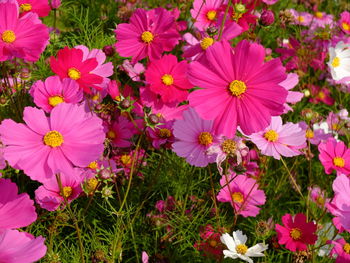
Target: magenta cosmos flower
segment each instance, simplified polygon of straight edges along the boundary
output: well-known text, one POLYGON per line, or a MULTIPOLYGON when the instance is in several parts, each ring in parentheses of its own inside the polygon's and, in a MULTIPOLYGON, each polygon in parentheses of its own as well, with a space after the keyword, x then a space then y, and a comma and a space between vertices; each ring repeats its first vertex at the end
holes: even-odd
POLYGON ((98 90, 102 90, 109 81, 105 78, 113 74, 113 66, 109 63, 102 65, 104 61, 105 56, 103 52, 98 52, 98 50, 94 50, 90 53, 84 48, 79 47, 73 48, 66 47, 58 51, 57 55, 57 59, 53 57, 50 58, 50 65, 53 72, 58 75, 61 79, 68 78, 74 79, 85 92, 90 94, 91 92, 90 87, 98 90))
POLYGON ((132 57, 132 63, 135 63, 148 56, 152 60, 159 59, 164 51, 171 51, 179 41, 180 36, 176 28, 175 19, 173 15, 168 11, 162 8, 157 8, 149 11, 142 9, 137 9, 132 16, 129 24, 124 23, 118 25, 115 31, 117 40, 116 49, 119 52, 120 56, 127 57, 132 57))
POLYGON ((86 113, 84 109, 84 105, 80 105, 61 103, 52 110, 49 118, 45 116, 44 111, 31 107, 24 108, 23 119, 27 124, 17 123, 10 119, 4 120, 0 126, 0 133, 1 139, 6 147, 4 151, 4 156, 11 166, 17 169, 22 169, 32 179, 42 182, 52 177, 54 173, 59 172, 72 173, 73 166, 86 167, 101 156, 104 148, 103 144, 105 137, 102 125, 102 120, 91 113, 86 113))
POLYGON ((44 209, 50 211, 54 211, 62 205, 65 206, 65 198, 69 203, 78 197, 82 192, 81 183, 83 182, 82 169, 75 168, 73 173, 68 174, 60 173, 60 179, 62 186, 62 194, 58 184, 57 179, 55 176, 43 182, 43 185, 38 188, 35 192, 35 199, 38 204, 44 209))
POLYGON ((305 215, 301 213, 297 214, 294 218, 289 214, 285 214, 282 218, 283 226, 276 223, 275 229, 278 235, 278 244, 285 245, 287 249, 294 252, 297 251, 302 251, 307 250, 307 245, 311 245, 315 243, 317 239, 317 235, 315 233, 317 229, 317 225, 313 222, 307 222, 307 219, 305 215))
POLYGON ((289 122, 283 125, 281 117, 272 117, 271 124, 263 131, 256 133, 250 135, 249 137, 254 144, 258 147, 262 154, 269 156, 273 156, 274 158, 279 160, 281 156, 290 157, 296 156, 302 154, 298 149, 304 148, 306 145, 306 139, 305 132, 298 124, 294 124, 289 122))
POLYGON ((126 118, 122 116, 119 116, 110 126, 107 131, 107 138, 109 138, 112 142, 114 146, 119 147, 130 147, 131 145, 131 139, 134 134, 137 134, 133 131, 135 130, 134 124, 126 118))
POLYGON ((223 2, 222 0, 195 0, 193 3, 193 9, 190 10, 192 18, 193 18, 195 22, 194 24, 196 28, 202 31, 206 30, 209 26, 214 25, 217 23, 217 19, 219 15, 219 13, 223 11, 219 9, 222 6, 223 2))
POLYGON ((152 142, 152 146, 156 149, 159 149, 163 144, 165 148, 170 148, 172 144, 174 141, 174 137, 172 129, 174 121, 169 121, 164 123, 164 118, 159 121, 163 124, 158 125, 153 129, 150 127, 147 128, 147 133, 152 142))
POLYGON ((258 189, 257 181, 245 175, 237 175, 233 172, 232 174, 228 175, 223 175, 220 180, 220 184, 222 188, 217 196, 217 200, 221 202, 229 202, 233 206, 235 213, 244 217, 250 216, 254 217, 259 214, 260 209, 259 205, 264 205, 266 201, 266 197, 264 191, 258 189))
POLYGON ((350 151, 345 145, 343 141, 337 142, 334 138, 330 138, 325 142, 319 143, 318 149, 320 153, 319 158, 321 162, 324 167, 327 174, 331 174, 333 170, 337 170, 337 174, 341 174, 350 175, 350 151))
POLYGON ((0 262, 5 263, 30 263, 35 262, 45 256, 47 248, 44 243, 45 239, 41 236, 34 238, 31 234, 24 232, 20 232, 17 230, 12 230, 6 229, 4 230, 0 230, 0 262))
POLYGON ((165 103, 177 102, 181 102, 187 99, 188 94, 188 90, 194 86, 188 81, 187 74, 187 67, 188 65, 186 61, 178 62, 176 56, 169 54, 170 55, 165 55, 159 60, 155 60, 151 62, 147 69, 145 73, 146 81, 149 85, 149 89, 154 93, 160 95, 161 100, 165 103))
POLYGON ((18 228, 27 226, 34 222, 37 218, 37 215, 35 211, 34 203, 29 197, 27 193, 18 194, 18 189, 16 184, 7 179, 0 178, 0 193, 1 191, 0 200, 0 230, 5 228, 6 229, 18 228))
POLYGON ((335 263, 346 263, 350 262, 350 243, 346 242, 346 241, 344 238, 340 238, 340 239, 330 241, 329 244, 335 245, 334 246, 330 252, 330 256, 332 256, 336 257, 335 263))
POLYGON ((31 12, 36 13, 39 17, 43 17, 48 16, 49 13, 51 9, 49 5, 48 0, 17 0, 19 7, 21 17, 29 12, 31 12))
POLYGON ((207 50, 206 55, 207 63, 203 64, 196 61, 191 63, 189 69, 189 79, 193 85, 203 88, 192 92, 189 96, 190 105, 195 108, 202 118, 214 120, 214 124, 217 134, 222 134, 228 137, 234 137, 238 125, 245 134, 249 134, 260 131, 267 127, 271 121, 271 116, 282 115, 284 108, 284 104, 288 93, 286 89, 279 84, 287 78, 285 70, 279 59, 273 59, 264 64, 265 50, 263 46, 243 40, 233 50, 227 41, 217 42, 207 50))
POLYGON ((208 155, 207 152, 208 148, 212 145, 212 143, 217 141, 216 136, 213 130, 213 122, 209 120, 204 120, 200 118, 194 109, 190 108, 183 112, 183 120, 175 120, 173 127, 173 132, 176 140, 173 144, 173 151, 179 156, 184 157, 189 164, 199 167, 204 167, 211 163, 215 162, 215 155, 208 155))
POLYGON ((340 175, 334 180, 333 185, 334 197, 331 202, 326 204, 327 209, 336 217, 336 220, 342 228, 350 232, 350 198, 349 194, 350 188, 350 178, 345 175, 340 175))
POLYGON ((343 29, 341 30, 347 34, 350 34, 350 13, 347 11, 345 11, 340 14, 340 19, 338 23, 340 28, 343 29))
POLYGON ((17 57, 29 61, 35 61, 39 59, 40 55, 44 50, 48 43, 49 38, 49 34, 47 26, 43 24, 35 13, 29 13, 19 19, 19 8, 16 0, 0 0, 0 61, 5 61, 17 57))
POLYGON ((53 108, 59 104, 64 102, 69 103, 79 103, 83 98, 83 93, 76 81, 69 78, 63 79, 62 82, 58 76, 52 76, 47 78, 44 82, 40 80, 34 83, 31 89, 31 93, 34 99, 34 103, 45 111, 50 112, 53 108))

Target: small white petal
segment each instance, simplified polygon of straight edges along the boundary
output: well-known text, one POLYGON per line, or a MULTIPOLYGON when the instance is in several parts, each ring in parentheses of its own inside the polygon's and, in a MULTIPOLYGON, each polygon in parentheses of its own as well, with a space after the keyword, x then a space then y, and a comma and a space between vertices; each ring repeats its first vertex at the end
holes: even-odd
POLYGON ((236 245, 233 239, 228 233, 224 233, 220 238, 221 242, 226 245, 229 250, 235 253, 236 253, 236 248, 235 250, 236 245))
POLYGON ((268 249, 268 245, 266 245, 262 243, 259 243, 249 248, 247 251, 245 255, 249 256, 250 257, 261 257, 265 256, 262 252, 268 249))
POLYGON ((238 256, 238 254, 228 250, 223 250, 223 253, 225 258, 230 257, 228 258, 236 259, 238 256))
POLYGON ((243 234, 244 233, 240 230, 235 231, 233 233, 233 237, 236 244, 237 245, 241 244, 245 244, 247 240, 247 236, 243 234))
POLYGON ((238 257, 241 259, 250 263, 254 263, 254 261, 250 258, 247 256, 239 254, 238 257))

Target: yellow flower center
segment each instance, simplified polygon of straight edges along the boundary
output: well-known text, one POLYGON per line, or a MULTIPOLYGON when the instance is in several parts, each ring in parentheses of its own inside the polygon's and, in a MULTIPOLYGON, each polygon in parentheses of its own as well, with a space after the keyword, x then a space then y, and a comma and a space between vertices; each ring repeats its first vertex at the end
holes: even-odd
POLYGON ((333 160, 333 164, 338 167, 343 168, 345 165, 345 160, 341 157, 335 157, 333 160))
POLYGON ((116 138, 116 133, 112 130, 111 130, 107 132, 107 138, 112 139, 112 140, 116 138))
POLYGON ((214 248, 217 246, 218 242, 215 240, 211 239, 209 242, 209 245, 214 248))
POLYGON ((298 228, 292 228, 294 229, 290 230, 290 236, 291 236, 293 240, 297 240, 301 239, 302 233, 300 229, 298 228))
POLYGON ((232 95, 233 95, 237 97, 241 97, 241 95, 245 92, 247 88, 246 84, 243 81, 235 80, 231 82, 229 86, 229 90, 231 91, 232 95))
POLYGON ((337 123, 333 123, 331 127, 333 131, 334 129, 335 131, 339 129, 340 127, 341 126, 337 123))
POLYGON ((224 153, 231 155, 234 155, 235 154, 237 149, 237 145, 235 141, 230 139, 228 139, 224 141, 221 146, 224 153))
POLYGON ((173 79, 172 75, 168 74, 164 74, 166 75, 163 75, 161 79, 162 79, 163 84, 167 85, 168 86, 172 85, 174 83, 174 79, 173 79))
POLYGON ((315 16, 320 19, 323 18, 323 13, 318 11, 319 12, 315 12, 315 16))
POLYGON ((98 100, 100 97, 98 92, 97 94, 95 94, 92 98, 93 101, 98 101, 98 100))
POLYGON ((210 37, 205 37, 205 39, 204 37, 200 43, 201 48, 204 50, 205 50, 212 45, 213 45, 214 41, 214 39, 210 37))
POLYGON ((126 165, 131 164, 131 156, 126 154, 124 155, 122 155, 120 159, 123 164, 126 165))
POLYGON ((142 41, 148 44, 154 40, 154 36, 150 31, 146 31, 142 33, 141 37, 142 41))
POLYGON ((243 255, 247 252, 248 248, 247 246, 243 244, 240 244, 236 246, 236 252, 242 255, 243 255))
POLYGON ((49 146, 53 148, 61 146, 64 141, 62 134, 59 132, 54 130, 46 133, 43 139, 45 145, 49 146))
POLYGON ((165 138, 170 138, 172 134, 170 130, 166 128, 161 128, 163 129, 159 129, 158 135, 160 136, 158 137, 165 138))
POLYGON ((297 20, 302 23, 303 21, 304 23, 305 19, 303 16, 299 16, 298 15, 297 20))
POLYGON ((339 57, 335 57, 332 62, 331 64, 333 68, 334 67, 335 68, 340 66, 340 58, 339 57))
POLYGON ((317 94, 318 98, 323 99, 326 97, 325 93, 322 91, 321 91, 317 94))
POLYGON ((350 29, 350 24, 349 24, 345 22, 342 23, 342 28, 347 31, 349 31, 350 29))
POLYGON ((347 244, 344 244, 343 249, 345 253, 350 254, 350 244, 349 243, 345 243, 347 244))
POLYGON ((206 146, 210 145, 213 141, 213 137, 212 136, 209 132, 201 132, 198 138, 199 143, 206 146))
POLYGON ((48 101, 51 106, 54 107, 63 102, 64 102, 64 98, 62 96, 56 95, 57 96, 52 96, 48 98, 48 101))
POLYGON ((234 192, 232 195, 232 197, 233 201, 238 203, 242 203, 244 199, 243 194, 240 192, 234 192))
POLYGON ((2 40, 6 43, 12 43, 16 40, 16 36, 14 32, 15 31, 9 30, 5 30, 2 34, 1 36, 2 40))
POLYGON ((321 206, 324 206, 325 202, 324 198, 320 195, 320 197, 319 195, 316 199, 316 203, 321 206))
POLYGON ((31 11, 32 7, 31 4, 27 3, 23 3, 25 4, 21 4, 20 7, 20 12, 26 12, 31 11))
POLYGON ((96 188, 98 183, 98 180, 95 178, 91 178, 87 180, 86 185, 86 189, 89 193, 93 192, 96 188))
POLYGON ((277 132, 273 130, 269 130, 264 134, 264 138, 271 142, 275 142, 278 140, 278 136, 279 137, 277 132))
POLYGON ((69 186, 64 186, 66 187, 63 187, 62 191, 63 193, 63 197, 68 198, 71 196, 73 189, 70 187, 69 186))
POLYGON ((207 19, 211 21, 215 20, 217 13, 215 10, 210 10, 212 11, 208 11, 206 15, 207 19))
POLYGON ((81 76, 81 75, 80 71, 73 67, 74 68, 70 68, 68 71, 68 75, 71 79, 76 80, 78 80, 81 76))
POLYGON ((98 164, 97 161, 95 161, 91 162, 88 166, 88 168, 93 169, 94 170, 98 168, 98 164))
POLYGON ((314 133, 311 129, 307 129, 306 134, 306 138, 310 139, 314 138, 314 133))

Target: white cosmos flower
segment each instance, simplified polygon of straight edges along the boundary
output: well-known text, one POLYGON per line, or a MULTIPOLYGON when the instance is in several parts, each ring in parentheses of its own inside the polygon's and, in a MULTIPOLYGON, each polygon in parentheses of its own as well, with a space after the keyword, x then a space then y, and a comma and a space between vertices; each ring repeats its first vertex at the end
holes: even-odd
MULTIPOLYGON (((349 44, 345 44, 341 41, 339 42, 338 42, 335 48, 331 47, 329 49, 329 53, 330 59, 328 63, 332 76, 332 78, 336 81, 342 80, 342 79, 350 77, 350 46, 349 44)), ((349 80, 344 81, 349 83, 349 80)))
POLYGON ((252 247, 248 248, 245 244, 247 240, 247 236, 242 233, 243 232, 239 230, 233 232, 233 237, 232 237, 227 233, 223 234, 220 238, 221 242, 227 246, 228 250, 224 250, 223 253, 225 257, 229 257, 233 259, 239 258, 250 263, 253 263, 253 260, 249 257, 263 257, 264 255, 262 252, 268 249, 268 245, 266 245, 262 243, 257 244, 252 247))

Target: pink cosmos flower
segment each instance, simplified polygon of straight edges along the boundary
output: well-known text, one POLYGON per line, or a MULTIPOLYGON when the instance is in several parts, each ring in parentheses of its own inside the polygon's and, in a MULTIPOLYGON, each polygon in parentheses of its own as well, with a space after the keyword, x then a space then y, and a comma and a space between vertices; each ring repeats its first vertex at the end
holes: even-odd
POLYGON ((330 138, 325 142, 319 143, 318 149, 320 153, 319 158, 321 162, 325 169, 326 174, 331 174, 335 169, 338 175, 341 174, 350 175, 350 151, 345 145, 343 141, 337 142, 334 138, 330 138))
POLYGON ((339 226, 347 231, 350 232, 350 199, 349 195, 350 187, 350 178, 343 174, 340 175, 334 180, 333 185, 334 197, 331 202, 326 204, 327 209, 334 215, 336 220, 340 225, 336 227, 339 229, 339 226))
POLYGON ((234 172, 229 175, 223 175, 220 180, 220 184, 222 188, 217 196, 217 200, 221 202, 230 202, 234 209, 235 213, 244 216, 242 217, 247 217, 251 216, 254 217, 259 214, 260 209, 259 205, 264 205, 266 201, 266 197, 264 191, 258 189, 258 183, 254 179, 242 174, 237 176, 234 172))
POLYGON ((320 87, 315 85, 311 85, 311 89, 312 97, 310 98, 310 102, 316 104, 320 102, 322 102, 326 104, 331 106, 334 104, 335 100, 331 97, 331 93, 329 89, 325 87, 320 87))
POLYGON ((313 128, 311 128, 304 122, 300 122, 299 125, 305 132, 306 139, 312 144, 317 145, 322 141, 326 140, 331 137, 332 137, 332 134, 328 133, 324 133, 326 132, 322 129, 320 128, 317 129, 315 124, 313 128))
POLYGON ((345 11, 340 14, 340 20, 338 22, 339 26, 344 33, 349 34, 350 34, 350 13, 347 11, 345 11))
POLYGON ((228 137, 234 137, 238 125, 245 134, 251 134, 259 131, 267 127, 271 121, 271 116, 279 115, 283 113, 284 105, 288 93, 286 89, 279 84, 286 78, 285 70, 279 59, 274 59, 264 64, 265 50, 260 44, 253 44, 243 39, 232 51, 230 44, 225 41, 216 42, 206 53, 207 64, 202 64, 196 61, 190 64, 189 73, 189 79, 193 85, 204 89, 196 90, 189 95, 190 105, 195 108, 198 113, 202 118, 214 120, 215 130, 217 134, 222 134, 228 137))
POLYGON ((129 24, 124 23, 118 25, 115 31, 117 40, 116 49, 119 52, 120 56, 127 57, 132 57, 132 63, 135 63, 148 56, 151 60, 160 59, 161 55, 164 51, 171 51, 178 42, 180 38, 180 36, 176 28, 175 19, 173 15, 168 11, 162 8, 157 8, 148 11, 141 9, 137 9, 132 16, 129 24))
POLYGON ((174 121, 165 122, 161 120, 160 123, 165 123, 163 124, 158 125, 153 129, 149 127, 147 129, 148 134, 152 141, 152 145, 155 149, 159 149, 161 145, 163 145, 167 148, 170 148, 172 143, 174 142, 174 137, 172 129, 174 121))
MULTIPOLYGON (((258 17, 257 16, 253 14, 255 10, 255 8, 259 1, 253 0, 244 1, 240 0, 234 0, 233 2, 236 4, 232 5, 234 6, 229 8, 227 24, 232 23, 236 23, 242 28, 242 32, 249 30, 250 26, 251 25, 255 25, 257 21, 258 17)), ((221 24, 223 19, 224 19, 224 12, 222 12, 218 22, 218 24, 221 24)), ((227 9, 225 5, 224 10, 227 9)), ((229 1, 226 1, 226 5, 227 3, 229 1)))
POLYGON ((275 229, 278 235, 278 244, 285 245, 287 249, 294 252, 297 251, 302 251, 307 250, 307 245, 311 245, 315 243, 317 239, 317 235, 315 233, 317 229, 317 225, 313 222, 307 222, 306 216, 301 213, 296 214, 294 218, 289 214, 285 214, 282 218, 283 226, 278 224, 275 225, 275 229))
POLYGON ((193 18, 195 22, 194 25, 198 30, 204 31, 210 26, 215 25, 220 12, 222 11, 220 7, 222 6, 223 1, 221 0, 205 0, 207 1, 199 0, 195 0, 193 3, 193 9, 190 10, 192 18, 193 18))
POLYGON ((73 80, 69 78, 63 79, 62 82, 58 76, 52 76, 47 78, 44 82, 40 80, 35 82, 32 87, 30 92, 34 98, 34 102, 37 106, 41 108, 47 112, 50 112, 54 107, 63 102, 70 103, 79 103, 83 98, 83 92, 79 89, 79 85, 73 80))
POLYGON ((269 156, 273 156, 274 158, 279 160, 281 156, 289 157, 296 156, 302 154, 298 149, 304 148, 306 146, 305 141, 306 143, 305 131, 297 124, 291 123, 289 122, 283 125, 281 117, 272 117, 271 125, 264 130, 260 132, 252 134, 249 137, 254 144, 261 150, 262 154, 269 156))
POLYGON ((21 58, 27 61, 37 61, 49 42, 49 34, 47 26, 43 24, 36 14, 31 12, 19 18, 19 8, 16 0, 0 0, 0 17, 2 18, 0 21, 0 61, 5 61, 16 57, 21 58))
POLYGON ((124 60, 122 65, 121 66, 122 69, 126 71, 130 78, 134 81, 140 81, 140 75, 145 71, 145 67, 141 63, 137 63, 134 65, 133 66, 127 58, 126 60, 124 60))
POLYGON ((329 202, 331 200, 328 198, 326 198, 326 192, 325 190, 321 190, 321 188, 317 186, 313 186, 315 187, 309 187, 310 194, 310 198, 318 207, 323 208, 324 208, 325 204, 329 202))
POLYGON ((24 193, 18 195, 18 189, 16 184, 7 179, 0 178, 0 193, 1 191, 0 200, 0 231, 5 228, 8 229, 24 227, 29 225, 37 219, 37 215, 35 211, 34 202, 30 199, 28 194, 24 193))
POLYGON ((289 9, 289 10, 294 18, 294 24, 299 25, 308 26, 312 20, 312 15, 306 12, 299 12, 293 9, 289 9))
POLYGON ((339 239, 330 241, 329 243, 333 245, 334 245, 330 253, 330 256, 336 256, 336 258, 335 263, 346 263, 350 262, 350 243, 346 242, 347 241, 343 238, 341 238, 339 239))
POLYGON ((22 169, 32 179, 42 182, 52 177, 54 173, 61 171, 69 174, 72 172, 73 166, 86 167, 93 161, 100 157, 104 148, 103 144, 105 137, 102 126, 102 120, 90 113, 86 113, 84 109, 84 105, 79 106, 74 104, 61 103, 52 110, 49 118, 45 116, 44 111, 31 107, 25 107, 23 115, 23 120, 27 124, 17 123, 10 119, 3 120, 0 126, 0 134, 2 142, 6 145, 4 156, 10 165, 17 169, 22 169))
POLYGON ((131 146, 131 142, 130 140, 135 133, 134 131, 134 127, 133 123, 126 118, 122 116, 119 116, 111 125, 108 129, 107 132, 107 136, 105 137, 109 138, 112 142, 114 146, 119 147, 127 147, 131 146))
POLYGON ((21 17, 22 16, 23 16, 29 12, 31 12, 35 13, 40 17, 44 17, 49 15, 50 10, 51 10, 49 5, 48 0, 17 0, 19 7, 21 17))
POLYGON ((3 230, 0 230, 0 256, 1 262, 8 263, 30 263, 35 262, 45 256, 47 248, 44 243, 45 240, 46 239, 40 236, 35 239, 32 235, 25 232, 20 232, 17 230, 12 230, 7 229, 3 230))
POLYGON ((166 103, 177 102, 181 102, 187 99, 188 93, 188 89, 190 89, 194 86, 187 80, 187 67, 188 65, 186 61, 178 62, 176 56, 170 54, 168 55, 164 55, 161 59, 157 60, 153 60, 147 68, 145 73, 146 81, 149 85, 149 89, 153 92, 159 95, 161 99, 166 103))
POLYGON ((99 68, 99 62, 96 57, 93 57, 85 59, 86 55, 81 49, 75 48, 70 48, 66 47, 58 51, 57 55, 57 59, 53 57, 50 58, 50 65, 53 72, 58 75, 62 79, 66 78, 70 78, 76 81, 83 90, 87 93, 91 93, 90 87, 100 90, 105 80, 104 76, 99 75, 99 71, 98 73, 92 73, 99 68))
POLYGON ((328 14, 324 12, 316 11, 314 14, 311 24, 310 28, 313 29, 319 27, 324 28, 328 25, 332 28, 334 23, 333 19, 334 19, 333 15, 328 14))
POLYGON ((57 180, 58 179, 54 176, 49 179, 44 181, 42 186, 39 187, 35 192, 35 199, 38 204, 44 209, 49 211, 53 211, 57 210, 61 206, 65 207, 65 198, 69 203, 78 197, 82 191, 81 184, 83 182, 82 171, 77 168, 70 174, 60 173, 59 177, 61 181, 62 187, 62 193, 57 180))
POLYGON ((194 109, 190 108, 183 112, 183 120, 176 120, 173 126, 173 130, 176 140, 173 144, 173 150, 178 156, 186 158, 186 161, 190 164, 199 167, 204 167, 211 163, 215 161, 215 155, 208 155, 207 152, 208 148, 212 145, 213 142, 216 142, 216 136, 213 130, 213 122, 209 120, 204 120, 200 118, 194 109))

